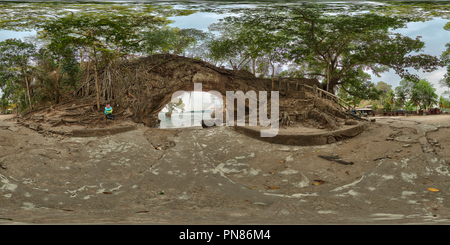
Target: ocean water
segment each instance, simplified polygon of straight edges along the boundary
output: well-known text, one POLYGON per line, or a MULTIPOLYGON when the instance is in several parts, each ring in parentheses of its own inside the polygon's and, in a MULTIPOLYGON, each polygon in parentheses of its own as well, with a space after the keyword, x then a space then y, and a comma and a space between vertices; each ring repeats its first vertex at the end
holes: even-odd
POLYGON ((211 111, 207 111, 203 113, 199 112, 189 113, 186 112, 182 113, 178 113, 174 112, 171 118, 167 118, 165 115, 165 112, 160 112, 158 115, 159 119, 161 120, 160 124, 160 128, 175 128, 192 127, 201 126, 201 122, 202 118, 206 120, 211 119, 210 115, 211 111), (182 125, 180 126, 177 125, 182 125))

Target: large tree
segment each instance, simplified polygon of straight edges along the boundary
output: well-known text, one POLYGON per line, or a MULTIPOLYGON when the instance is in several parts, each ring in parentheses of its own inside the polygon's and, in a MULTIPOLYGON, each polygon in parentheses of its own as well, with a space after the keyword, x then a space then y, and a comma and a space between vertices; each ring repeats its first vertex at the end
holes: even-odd
POLYGON ((100 18, 106 14, 116 16, 117 25, 125 24, 125 27, 128 27, 128 21, 134 22, 134 20, 144 20, 141 27, 145 28, 149 20, 157 22, 163 20, 167 20, 168 17, 189 15, 195 12, 194 10, 180 9, 167 4, 147 3, 100 3, 88 2, 84 3, 76 2, 62 2, 51 1, 35 3, 31 2, 24 3, 4 2, 0 2, 0 29, 4 30, 23 31, 40 30, 42 25, 46 25, 48 21, 81 13, 87 16, 96 16, 100 18))
POLYGON ((143 50, 150 54, 157 52, 162 53, 171 53, 177 55, 186 53, 189 49, 193 49, 198 43, 200 43, 209 38, 210 34, 193 28, 179 29, 181 28, 171 28, 167 27, 149 31, 144 34, 143 42, 142 44, 143 50))
MULTIPOLYGON (((82 62, 87 56, 87 77, 91 76, 89 68, 94 71, 97 93, 97 106, 99 107, 99 97, 98 70, 101 65, 107 65, 109 70, 119 58, 125 58, 129 55, 140 51, 144 32, 165 26, 173 22, 167 17, 189 15, 196 11, 176 9, 168 5, 134 4, 98 4, 42 3, 13 4, 4 3, 0 5, 0 29, 9 30, 38 30, 38 37, 48 42, 47 47, 54 59, 58 60, 58 66, 68 74, 67 79, 71 80, 72 85, 76 83, 76 76, 82 62)), ((112 92, 109 86, 106 90, 109 97, 112 92)))
POLYGON ((235 26, 241 25, 258 30, 263 29, 268 33, 286 37, 289 49, 288 54, 289 59, 298 63, 305 63, 317 69, 317 73, 310 75, 318 75, 324 78, 323 88, 333 93, 337 86, 341 86, 348 81, 345 77, 353 77, 358 70, 370 70, 377 75, 392 68, 400 77, 418 81, 418 76, 409 72, 407 68, 421 69, 425 72, 431 72, 441 65, 437 57, 424 54, 411 55, 412 52, 420 52, 425 45, 419 38, 413 39, 391 31, 405 26, 411 19, 400 17, 392 17, 380 15, 373 13, 350 13, 344 10, 330 13, 319 5, 306 5, 302 7, 282 6, 272 6, 242 10, 242 14, 225 18, 224 21, 231 23, 235 26))
POLYGON ((438 102, 438 98, 439 96, 435 93, 436 89, 434 88, 432 84, 425 79, 420 79, 418 83, 415 84, 413 94, 413 98, 416 98, 419 103, 419 107, 422 109, 428 109, 437 104, 438 102))
POLYGON ((260 72, 266 72, 263 70, 270 70, 272 85, 272 90, 274 86, 273 83, 274 79, 275 69, 278 63, 285 61, 286 45, 288 41, 285 36, 274 33, 267 29, 256 26, 251 23, 231 21, 230 17, 224 19, 226 20, 209 26, 209 30, 221 33, 217 38, 208 43, 208 46, 210 51, 209 56, 217 60, 226 60, 235 69, 239 69, 243 67, 250 67, 251 72, 256 75, 259 63, 260 72), (270 67, 269 69, 263 68, 265 63, 270 67))
POLYGON ((28 43, 24 42, 19 39, 6 39, 0 43, 0 76, 4 76, 3 81, 3 86, 7 86, 7 81, 12 81, 14 80, 20 83, 26 89, 28 100, 29 106, 31 109, 33 108, 30 94, 30 89, 31 81, 30 77, 31 65, 30 66, 31 59, 35 54, 35 48, 33 44, 28 43))
MULTIPOLYGON (((65 60, 69 59, 74 50, 83 50, 87 51, 89 58, 93 63, 94 78, 97 96, 97 106, 100 111, 100 87, 98 79, 98 73, 102 61, 110 69, 114 61, 121 57, 125 57, 134 52, 140 51, 141 47, 141 43, 144 39, 142 31, 143 27, 152 28, 156 28, 167 25, 171 22, 166 18, 140 14, 125 16, 114 14, 106 14, 78 13, 50 21, 41 26, 42 30, 39 37, 49 40, 48 48, 54 53, 57 54, 65 60)), ((105 85, 107 93, 111 98, 111 80, 105 85)))
POLYGON ((421 109, 425 109, 429 108, 438 103, 438 98, 439 96, 435 93, 436 89, 434 88, 432 84, 425 79, 421 79, 417 82, 405 79, 399 82, 401 83, 395 88, 397 98, 402 100, 402 103, 405 105, 409 104, 412 105, 417 106, 421 109))
POLYGON ((450 43, 447 43, 446 46, 446 50, 441 54, 441 58, 443 62, 446 67, 447 72, 448 73, 444 74, 444 77, 440 79, 439 83, 441 86, 442 87, 446 87, 447 89, 448 90, 443 93, 450 95, 450 43))

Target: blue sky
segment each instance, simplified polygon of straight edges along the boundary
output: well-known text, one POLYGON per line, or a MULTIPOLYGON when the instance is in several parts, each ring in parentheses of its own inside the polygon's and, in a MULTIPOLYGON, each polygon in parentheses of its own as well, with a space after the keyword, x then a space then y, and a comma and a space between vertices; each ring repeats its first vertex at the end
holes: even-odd
MULTIPOLYGON (((450 32, 443 29, 443 27, 449 20, 437 18, 433 20, 425 22, 417 22, 408 24, 407 28, 395 30, 394 32, 398 32, 404 35, 414 38, 417 36, 422 36, 421 40, 425 42, 425 47, 422 53, 440 56, 445 49, 445 44, 450 41, 450 32)), ((180 28, 194 28, 207 31, 209 25, 216 22, 225 15, 199 12, 188 16, 170 18, 176 22, 170 26, 176 26, 180 28)), ((439 96, 447 89, 439 87, 438 81, 442 78, 446 71, 445 68, 441 68, 436 71, 431 73, 423 73, 421 70, 416 73, 422 78, 424 78, 435 85, 436 91, 439 96)), ((394 88, 399 85, 401 78, 392 71, 383 73, 380 78, 372 75, 372 81, 375 83, 382 81, 390 85, 394 88)), ((35 32, 17 32, 0 30, 0 41, 10 38, 22 38, 29 35, 35 34, 35 32)), ((412 72, 416 72, 413 69, 412 72)))
MULTIPOLYGON (((409 23, 406 28, 394 30, 394 31, 413 38, 417 36, 422 36, 421 40, 425 42, 425 47, 421 53, 435 55, 439 57, 445 49, 445 44, 450 42, 450 32, 443 29, 443 27, 449 20, 437 18, 430 21, 409 23)), ((441 95, 446 89, 439 86, 438 82, 443 77, 446 72, 446 68, 441 68, 431 73, 424 73, 421 71, 410 70, 411 73, 415 72, 416 74, 434 84, 438 95, 441 95)), ((372 75, 372 81, 376 83, 382 81, 390 85, 394 88, 399 85, 401 78, 392 71, 383 73, 381 78, 372 75)))

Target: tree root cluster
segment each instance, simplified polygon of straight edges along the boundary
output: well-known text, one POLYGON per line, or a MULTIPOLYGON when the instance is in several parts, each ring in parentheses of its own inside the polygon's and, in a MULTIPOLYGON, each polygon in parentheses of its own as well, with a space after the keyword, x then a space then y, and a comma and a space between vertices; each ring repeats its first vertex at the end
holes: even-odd
MULTIPOLYGON (((115 108, 114 113, 116 116, 116 120, 110 120, 106 118, 103 111, 97 109, 96 103, 92 103, 95 99, 83 98, 71 99, 55 105, 38 107, 31 111, 26 112, 15 118, 16 122, 22 125, 40 133, 45 135, 70 135, 70 133, 65 130, 56 130, 63 126, 81 126, 85 128, 102 128, 122 123, 126 119, 131 116, 128 110, 118 107, 115 108)), ((105 100, 102 104, 106 104, 105 100)))

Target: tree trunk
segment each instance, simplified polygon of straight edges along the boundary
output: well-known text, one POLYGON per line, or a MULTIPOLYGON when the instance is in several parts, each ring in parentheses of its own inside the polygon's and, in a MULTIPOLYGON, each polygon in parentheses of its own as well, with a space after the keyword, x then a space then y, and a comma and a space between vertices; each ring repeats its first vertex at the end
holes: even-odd
POLYGON ((101 111, 100 104, 100 92, 99 88, 98 73, 98 65, 96 51, 95 46, 94 49, 94 62, 95 80, 96 91, 97 103, 97 110, 100 111, 101 111))
POLYGON ((289 96, 290 92, 290 83, 291 82, 287 81, 286 86, 286 96, 289 96))
POLYGON ((26 89, 27 87, 27 93, 29 101, 30 109, 33 109, 31 101, 29 86, 28 80, 25 74, 26 89))
POLYGON ((107 70, 108 72, 108 81, 109 79, 107 91, 108 93, 108 100, 112 100, 112 86, 111 71, 111 65, 110 65, 107 70))
POLYGON ((256 59, 253 59, 252 57, 252 63, 253 75, 256 76, 256 59))
POLYGON ((323 89, 329 92, 330 93, 334 94, 334 87, 336 87, 337 86, 339 81, 340 81, 340 77, 332 77, 334 78, 330 78, 329 84, 323 84, 322 90, 323 89))
POLYGON ((274 65, 271 63, 270 63, 272 70, 271 80, 272 84, 272 91, 274 91, 274 65))
POLYGON ((89 90, 90 84, 89 82, 90 78, 89 80, 90 76, 90 69, 89 71, 90 65, 90 57, 89 55, 89 59, 87 63, 87 68, 86 83, 86 90, 84 94, 86 96, 90 95, 89 94, 89 90))
POLYGON ((329 87, 330 82, 329 71, 329 64, 327 64, 327 86, 326 91, 329 92, 330 92, 329 87))
POLYGON ((60 94, 60 81, 59 77, 56 77, 56 89, 55 94, 56 100, 56 104, 59 104, 60 94))

